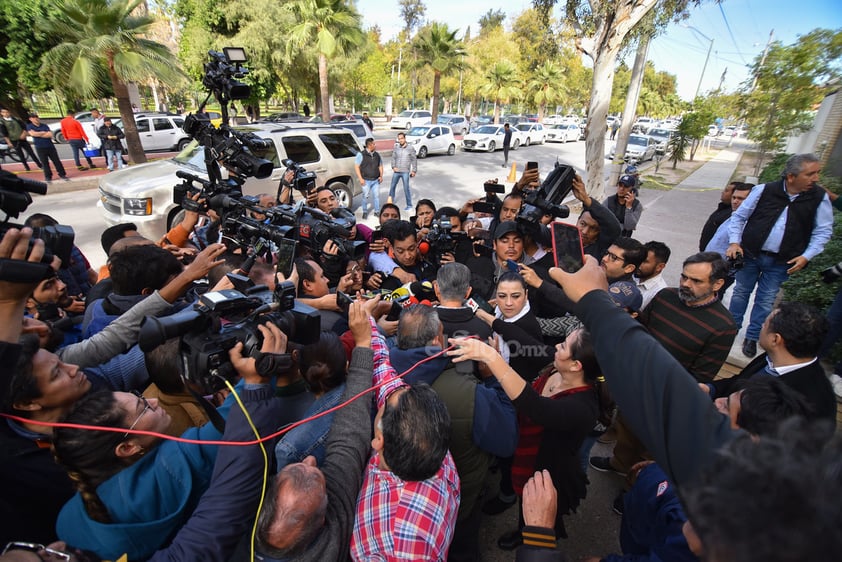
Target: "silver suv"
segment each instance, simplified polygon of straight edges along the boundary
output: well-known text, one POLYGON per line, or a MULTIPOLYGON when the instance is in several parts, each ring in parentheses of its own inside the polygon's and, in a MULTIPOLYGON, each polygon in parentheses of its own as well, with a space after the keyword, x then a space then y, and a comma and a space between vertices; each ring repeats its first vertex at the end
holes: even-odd
MULTIPOLYGON (((236 128, 273 141, 273 147, 256 152, 257 156, 273 162, 274 168, 270 176, 262 179, 248 178, 243 187, 244 195, 256 195, 262 193, 275 194, 285 169, 281 162, 288 158, 317 174, 317 186, 327 185, 333 190, 340 205, 352 209, 354 198, 362 193, 354 172, 354 159, 359 150, 356 140, 350 131, 322 124, 308 123, 258 123, 236 128)), ((158 239, 170 229, 181 209, 173 200, 173 187, 181 181, 175 175, 180 169, 207 178, 204 160, 204 149, 192 140, 178 155, 173 158, 131 167, 102 176, 99 184, 100 198, 98 205, 108 226, 128 222, 136 224, 140 233, 154 240, 158 239)))

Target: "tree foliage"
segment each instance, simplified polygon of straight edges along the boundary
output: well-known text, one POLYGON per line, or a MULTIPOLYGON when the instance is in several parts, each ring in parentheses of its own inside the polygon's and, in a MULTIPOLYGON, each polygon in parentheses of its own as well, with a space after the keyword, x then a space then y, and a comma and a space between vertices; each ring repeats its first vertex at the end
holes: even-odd
POLYGON ((494 124, 499 123, 500 111, 500 104, 508 102, 512 99, 522 95, 522 90, 518 85, 520 81, 518 75, 516 66, 508 60, 503 59, 497 62, 486 72, 484 85, 480 88, 480 92, 494 100, 494 124))
POLYGON ((755 60, 751 75, 744 86, 741 104, 749 127, 749 138, 757 142, 761 152, 759 167, 765 154, 781 150, 788 136, 807 130, 811 122, 808 111, 823 98, 825 90, 824 84, 839 79, 842 68, 842 30, 816 29, 801 37, 792 45, 785 46, 779 42, 772 43, 764 61, 761 56, 755 60))
POLYGON ((404 31, 407 38, 411 36, 413 31, 417 29, 422 25, 424 16, 426 12, 426 8, 422 0, 399 0, 400 12, 401 18, 404 22, 404 31))
POLYGON ((464 58, 466 53, 463 43, 458 39, 456 30, 452 30, 444 23, 433 22, 433 23, 421 29, 413 41, 412 47, 416 58, 416 66, 429 67, 433 73, 433 94, 432 123, 437 122, 441 75, 451 73, 467 67, 464 58))
POLYGON ((481 36, 497 29, 502 29, 506 16, 505 12, 501 9, 494 10, 489 7, 488 11, 479 18, 480 32, 481 36))
POLYGON ((127 86, 131 81, 143 81, 155 75, 164 80, 176 80, 179 72, 177 61, 167 47, 144 37, 156 20, 146 13, 136 11, 142 0, 65 0, 57 4, 58 12, 39 19, 38 24, 43 33, 59 38, 60 42, 44 54, 41 71, 56 84, 87 97, 99 96, 109 84, 117 99, 124 127, 129 154, 135 162, 146 162, 145 156, 137 132, 127 86))

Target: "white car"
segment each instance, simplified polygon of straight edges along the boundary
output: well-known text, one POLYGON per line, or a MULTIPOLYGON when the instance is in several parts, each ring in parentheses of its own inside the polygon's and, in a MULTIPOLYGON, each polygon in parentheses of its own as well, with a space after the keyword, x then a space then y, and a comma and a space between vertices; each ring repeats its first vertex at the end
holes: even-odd
POLYGON ((515 128, 521 133, 522 143, 525 146, 529 146, 532 144, 544 144, 546 137, 546 130, 542 124, 530 122, 520 122, 515 128))
MULTIPOLYGON (((485 125, 478 128, 474 131, 464 136, 462 140, 462 149, 465 151, 475 151, 483 150, 488 152, 492 152, 503 148, 504 130, 504 125, 485 125)), ((521 144, 520 133, 516 128, 512 127, 511 149, 516 150, 521 144)))
MULTIPOLYGON (((628 143, 624 157, 624 161, 630 161, 641 162, 654 159, 656 152, 656 142, 650 136, 633 134, 629 136, 628 143)), ((610 152, 609 157, 612 161, 615 157, 616 144, 614 145, 610 152)))
POLYGON ((546 142, 567 142, 580 140, 581 130, 579 126, 575 124, 570 123, 568 124, 561 124, 550 127, 547 131, 546 142))
POLYGON ((556 115, 552 115, 544 117, 543 121, 542 121, 546 128, 552 125, 561 124, 563 117, 557 114, 556 115))
POLYGON ((469 122, 463 115, 449 114, 442 114, 437 117, 437 123, 449 126, 454 134, 464 135, 469 130, 470 126, 469 122))
POLYGON ((431 112, 424 110, 407 110, 402 112, 398 115, 392 118, 390 125, 390 129, 401 129, 410 130, 415 126, 430 123, 432 116, 431 112))
POLYGON ((674 130, 663 128, 653 128, 649 130, 648 135, 653 138, 656 144, 656 150, 660 155, 665 153, 670 140, 674 134, 674 130))
POLYGON ((634 122, 633 127, 639 127, 643 134, 646 134, 650 128, 652 128, 656 123, 654 119, 649 117, 640 117, 634 122))
POLYGON ((451 155, 455 154, 456 146, 456 142, 452 130, 448 125, 431 125, 417 126, 412 129, 405 135, 407 143, 414 146, 418 158, 424 158, 429 154, 444 154, 451 155))

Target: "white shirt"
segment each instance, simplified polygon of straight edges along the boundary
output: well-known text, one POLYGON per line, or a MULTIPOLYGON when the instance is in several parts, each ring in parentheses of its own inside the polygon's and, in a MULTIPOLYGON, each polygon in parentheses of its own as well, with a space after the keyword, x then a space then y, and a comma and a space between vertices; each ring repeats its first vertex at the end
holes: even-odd
POLYGON ((640 291, 643 298, 643 302, 641 306, 641 310, 645 309, 657 293, 661 290, 667 287, 667 282, 663 279, 662 274, 659 274, 647 280, 642 282, 635 278, 636 284, 640 291))

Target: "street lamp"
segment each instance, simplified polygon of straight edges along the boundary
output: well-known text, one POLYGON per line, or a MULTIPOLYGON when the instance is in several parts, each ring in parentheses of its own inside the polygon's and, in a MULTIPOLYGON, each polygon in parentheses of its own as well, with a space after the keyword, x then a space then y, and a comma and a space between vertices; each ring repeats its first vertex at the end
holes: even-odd
POLYGON ((698 96, 709 59, 711 53, 714 40, 710 38, 693 26, 686 24, 682 24, 682 26, 689 29, 702 37, 710 42, 709 48, 706 57, 701 73, 698 85, 695 92, 694 101, 698 96))

